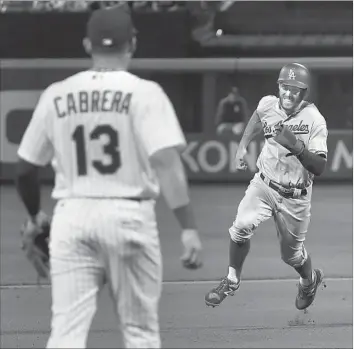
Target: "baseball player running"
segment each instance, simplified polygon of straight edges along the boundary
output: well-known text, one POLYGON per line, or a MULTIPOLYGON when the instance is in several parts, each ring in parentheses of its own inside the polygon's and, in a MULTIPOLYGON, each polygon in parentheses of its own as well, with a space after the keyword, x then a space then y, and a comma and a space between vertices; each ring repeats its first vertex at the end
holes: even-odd
POLYGON ((52 288, 52 309, 51 332, 46 348, 86 348, 88 332, 96 309, 97 296, 106 282, 109 286, 123 334, 125 348, 160 348, 158 313, 158 304, 161 292, 162 272, 160 246, 154 207, 160 188, 182 229, 181 239, 184 250, 182 261, 186 268, 196 269, 201 266, 201 244, 192 211, 184 169, 180 157, 180 149, 185 148, 186 142, 171 102, 163 90, 157 83, 140 78, 126 71, 137 44, 131 16, 125 8, 121 6, 96 10, 87 23, 87 36, 84 40, 84 47, 92 58, 92 68, 49 86, 42 95, 19 147, 18 190, 30 217, 27 234, 36 234, 44 220, 40 205, 40 191, 37 182, 37 168, 51 162, 56 174, 53 198, 58 200, 52 218, 50 236, 50 268, 52 288))
POLYGON ((321 270, 312 268, 311 260, 305 248, 304 243, 310 220, 311 197, 313 178, 320 175, 325 169, 327 153, 327 130, 326 121, 314 104, 305 101, 310 85, 310 71, 304 66, 297 63, 286 64, 281 70, 278 78, 279 96, 266 96, 261 99, 246 128, 236 154, 236 167, 241 170, 246 168, 245 157, 248 144, 263 128, 265 144, 257 161, 257 166, 259 170, 251 181, 239 206, 235 220, 229 230, 230 238, 228 275, 222 279, 219 285, 206 294, 205 301, 208 306, 218 306, 229 295, 233 295, 240 286, 242 267, 250 248, 250 240, 256 228, 270 217, 274 219, 280 246, 282 260, 293 268, 300 276, 295 305, 297 309, 304 309, 311 305, 324 276, 321 270))

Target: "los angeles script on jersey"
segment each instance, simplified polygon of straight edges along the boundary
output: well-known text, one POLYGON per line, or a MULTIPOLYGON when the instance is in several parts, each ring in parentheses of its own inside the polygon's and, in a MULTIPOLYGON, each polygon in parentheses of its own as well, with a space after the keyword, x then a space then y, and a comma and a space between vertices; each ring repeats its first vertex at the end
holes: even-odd
POLYGON ((126 93, 121 91, 103 90, 94 90, 92 91, 80 91, 73 93, 69 93, 60 96, 56 96, 53 101, 58 118, 61 118, 75 114, 81 113, 112 112, 123 113, 128 114, 132 97, 132 93, 126 93))
MULTIPOLYGON (((300 120, 300 122, 295 124, 289 124, 291 125, 284 124, 295 134, 308 134, 309 132, 309 124, 305 124, 303 120, 300 120)), ((272 136, 272 132, 274 129, 274 127, 279 125, 281 123, 279 122, 272 126, 267 124, 266 120, 265 122, 264 120, 263 125, 264 134, 266 137, 267 138, 272 136)))

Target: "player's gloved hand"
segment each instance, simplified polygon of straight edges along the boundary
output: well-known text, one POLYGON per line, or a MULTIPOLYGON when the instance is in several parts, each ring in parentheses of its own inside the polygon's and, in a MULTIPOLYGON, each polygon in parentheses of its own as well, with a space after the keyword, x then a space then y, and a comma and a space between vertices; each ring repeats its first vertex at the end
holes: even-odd
POLYGON ((274 127, 273 134, 274 140, 281 145, 287 149, 293 154, 297 156, 301 154, 303 151, 305 147, 303 141, 299 140, 287 126, 281 123, 274 127))
POLYGON ((26 222, 21 226, 22 249, 24 251, 27 258, 35 268, 37 272, 39 277, 47 278, 49 274, 49 257, 48 242, 50 226, 50 219, 44 212, 40 211, 37 215, 26 220, 26 222))
POLYGON ((184 253, 181 259, 183 266, 188 269, 197 269, 201 267, 202 263, 200 253, 202 249, 202 245, 199 236, 198 231, 193 229, 185 229, 182 233, 181 239, 184 249, 184 253))
POLYGON ((244 162, 244 158, 247 153, 247 152, 246 148, 242 147, 239 147, 237 150, 235 157, 236 169, 239 170, 245 170, 247 169, 247 165, 245 161, 244 162))

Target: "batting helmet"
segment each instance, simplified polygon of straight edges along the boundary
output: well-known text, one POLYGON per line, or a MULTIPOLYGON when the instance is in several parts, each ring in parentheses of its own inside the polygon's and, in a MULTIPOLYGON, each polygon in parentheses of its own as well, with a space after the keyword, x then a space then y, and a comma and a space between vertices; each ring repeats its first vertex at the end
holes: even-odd
POLYGON ((305 66, 298 63, 291 63, 284 66, 281 70, 279 74, 278 83, 283 83, 291 86, 295 86, 302 89, 308 89, 310 86, 310 72, 305 66))

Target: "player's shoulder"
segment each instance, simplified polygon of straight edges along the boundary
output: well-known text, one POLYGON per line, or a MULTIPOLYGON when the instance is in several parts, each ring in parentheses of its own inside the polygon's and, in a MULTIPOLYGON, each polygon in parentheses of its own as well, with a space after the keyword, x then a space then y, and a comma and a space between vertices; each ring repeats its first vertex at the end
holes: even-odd
POLYGON ((304 109, 305 114, 306 112, 306 118, 312 120, 314 125, 325 125, 326 127, 326 121, 324 117, 317 107, 314 103, 308 103, 308 104, 304 109))
POLYGON ((151 80, 138 77, 139 81, 139 90, 142 94, 146 96, 147 100, 153 96, 163 95, 164 91, 162 87, 158 82, 151 80))
POLYGON ((259 102, 258 104, 257 111, 258 113, 262 113, 273 108, 278 102, 278 97, 277 97, 274 95, 267 95, 263 97, 262 97, 259 102))
POLYGON ((58 90, 59 88, 60 90, 60 83, 58 82, 53 82, 44 89, 41 94, 39 102, 46 103, 54 97, 52 96, 55 96, 58 90))
POLYGON ((44 91, 47 95, 54 95, 61 91, 61 90, 65 90, 67 89, 69 84, 74 85, 78 79, 82 77, 84 72, 79 72, 72 75, 61 80, 56 81, 49 85, 44 91))
POLYGON ((135 97, 133 102, 135 106, 141 107, 145 107, 148 105, 155 104, 166 100, 166 94, 162 86, 158 82, 151 80, 135 76, 134 90, 133 94, 135 97))

